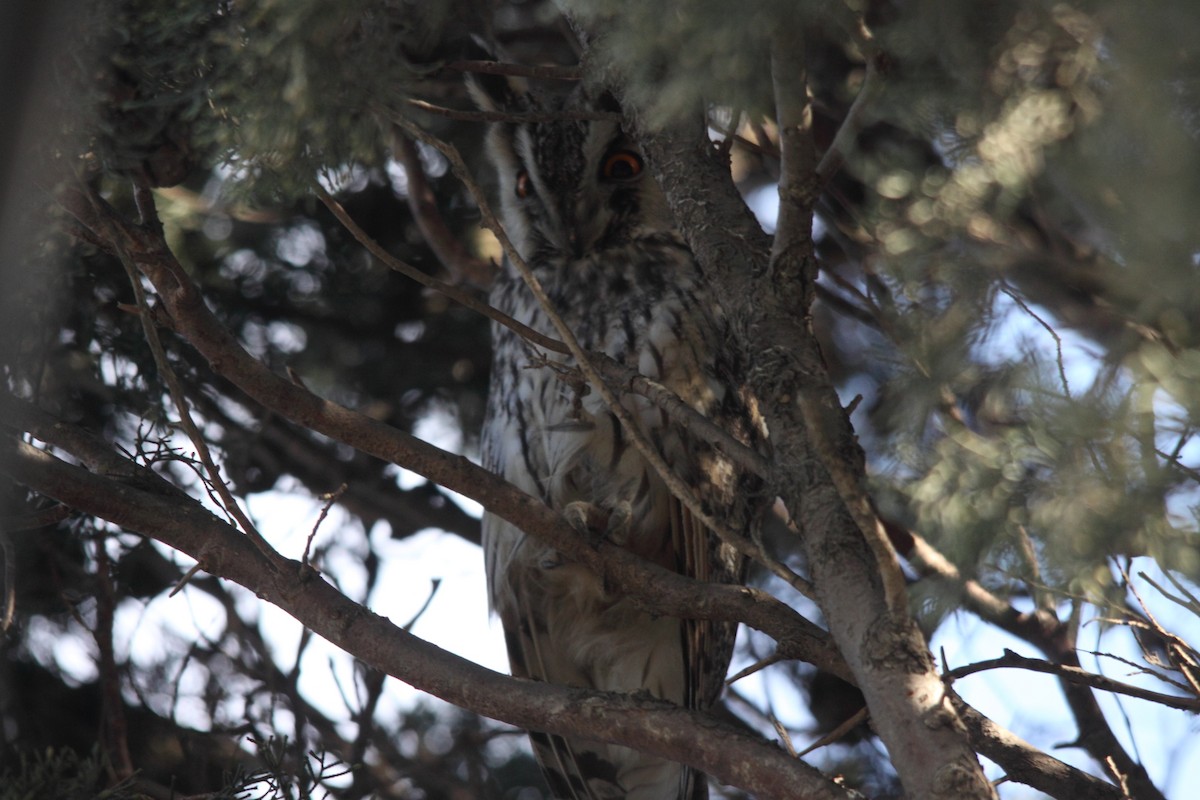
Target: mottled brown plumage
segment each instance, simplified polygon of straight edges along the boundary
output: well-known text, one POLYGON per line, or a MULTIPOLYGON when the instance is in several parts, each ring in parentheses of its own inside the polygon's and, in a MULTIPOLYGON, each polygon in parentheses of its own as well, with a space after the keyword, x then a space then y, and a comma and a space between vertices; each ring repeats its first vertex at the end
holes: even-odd
MULTIPOLYGON (((719 301, 709 293, 700 268, 670 220, 664 199, 633 143, 610 121, 558 121, 534 124, 497 124, 490 133, 489 150, 497 170, 507 232, 584 348, 605 353, 672 389, 687 403, 753 444, 763 441, 762 423, 740 386, 738 366, 724 356, 725 322, 719 301)), ((629 516, 608 530, 611 540, 668 569, 707 581, 741 582, 745 565, 735 551, 697 524, 652 471, 596 392, 581 393, 557 378, 539 359, 569 360, 537 351, 506 328, 495 325, 493 377, 483 438, 484 465, 558 510, 597 509, 594 518, 629 516)), ((513 674, 563 684, 622 692, 646 691, 689 708, 705 709, 718 698, 733 647, 735 626, 651 616, 607 591, 595 576, 498 517, 484 518, 484 542, 491 602, 504 624, 513 674)), ((690 768, 601 742, 533 734, 534 746, 556 798, 696 799, 708 795, 704 777, 690 768)), ((754 482, 709 445, 690 438, 646 399, 630 395, 622 400, 642 432, 712 513, 748 535, 763 501, 754 482)), ((506 265, 492 292, 493 305, 534 328, 553 335, 553 327, 511 264, 506 265)), ((527 96, 512 95, 498 82, 490 94, 477 84, 472 91, 485 108, 537 105, 527 96)), ((560 102, 571 108, 590 107, 579 89, 560 102)))

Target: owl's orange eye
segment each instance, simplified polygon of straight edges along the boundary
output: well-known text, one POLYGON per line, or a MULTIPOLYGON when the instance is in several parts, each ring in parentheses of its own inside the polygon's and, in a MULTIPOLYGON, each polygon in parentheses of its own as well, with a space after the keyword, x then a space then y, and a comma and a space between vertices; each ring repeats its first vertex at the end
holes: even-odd
POLYGON ((643 161, 637 153, 627 150, 619 150, 608 155, 603 162, 601 169, 601 178, 607 180, 626 181, 631 180, 639 176, 643 170, 643 161))
POLYGON ((517 173, 515 185, 515 193, 517 197, 523 199, 528 197, 532 189, 532 185, 530 177, 526 170, 521 170, 517 173))

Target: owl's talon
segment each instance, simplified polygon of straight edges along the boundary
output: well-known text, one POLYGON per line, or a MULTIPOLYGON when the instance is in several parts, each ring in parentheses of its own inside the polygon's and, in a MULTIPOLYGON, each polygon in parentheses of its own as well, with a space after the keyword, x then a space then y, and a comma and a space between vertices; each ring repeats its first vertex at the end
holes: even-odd
POLYGON ((567 504, 563 510, 562 515, 569 525, 579 533, 590 536, 592 532, 589 523, 595 509, 593 505, 584 501, 575 501, 567 504))
POLYGON ((605 537, 617 544, 623 545, 628 541, 629 525, 632 514, 632 507, 630 502, 622 500, 614 504, 611 508, 605 529, 605 537))
POLYGON ((564 507, 562 514, 570 526, 584 536, 592 547, 598 547, 600 543, 606 540, 622 546, 626 543, 628 536, 628 525, 632 512, 632 506, 626 501, 618 501, 609 511, 586 501, 573 501, 564 507))

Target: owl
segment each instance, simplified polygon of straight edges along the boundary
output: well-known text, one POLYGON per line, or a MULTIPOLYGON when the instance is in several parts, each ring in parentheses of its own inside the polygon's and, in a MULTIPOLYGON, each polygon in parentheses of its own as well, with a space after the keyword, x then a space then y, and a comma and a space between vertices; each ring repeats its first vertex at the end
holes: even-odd
MULTIPOLYGON (((742 367, 725 353, 726 324, 719 300, 709 290, 701 268, 673 224, 664 198, 635 143, 613 121, 573 116, 545 122, 494 124, 486 146, 497 173, 503 223, 518 252, 537 275, 557 311, 586 350, 602 352, 671 389, 688 404, 754 447, 765 441, 762 421, 738 379, 742 367)), ((601 535, 662 567, 706 581, 741 582, 745 571, 742 557, 694 520, 643 458, 597 392, 585 392, 560 380, 545 359, 570 363, 570 358, 538 350, 501 325, 493 326, 493 370, 482 444, 483 465, 559 511, 589 509, 587 519, 609 520, 601 535)), ((503 622, 512 674, 543 681, 622 693, 645 692, 691 709, 707 709, 719 696, 734 644, 736 626, 652 615, 607 590, 596 575, 496 516, 484 515, 483 540, 491 606, 503 622)), ((554 797, 567 800, 707 798, 707 779, 691 768, 601 741, 531 733, 532 743, 554 797)), ((760 487, 710 445, 687 435, 644 397, 626 396, 621 400, 642 434, 711 512, 749 536, 763 505, 760 487)), ((555 99, 536 99, 500 79, 470 84, 475 101, 486 110, 592 112, 613 102, 592 101, 581 87, 555 99)), ((491 304, 523 323, 554 337, 555 330, 511 263, 506 263, 491 292, 491 304)))

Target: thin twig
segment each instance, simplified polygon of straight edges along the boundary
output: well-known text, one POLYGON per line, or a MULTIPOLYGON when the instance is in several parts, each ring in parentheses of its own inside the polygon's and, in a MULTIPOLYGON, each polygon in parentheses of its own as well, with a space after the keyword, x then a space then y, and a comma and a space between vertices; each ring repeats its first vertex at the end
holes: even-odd
POLYGON ((341 497, 347 489, 347 484, 343 483, 335 490, 325 495, 325 500, 318 517, 307 539, 301 562, 302 570, 311 568, 309 560, 312 544, 322 523, 326 519, 331 508, 341 497))
POLYGON ((786 659, 777 651, 770 655, 760 659, 725 680, 725 686, 730 686, 741 680, 781 661, 786 659))
POLYGON ((569 352, 566 345, 516 320, 459 288, 425 273, 393 256, 366 233, 345 210, 343 206, 319 186, 314 186, 314 193, 352 235, 362 245, 389 268, 406 276, 505 326, 523 338, 549 350, 565 354, 569 352))
POLYGON ((1038 323, 1052 338, 1055 344, 1056 352, 1056 362, 1060 380, 1066 398, 1070 399, 1072 395, 1065 369, 1062 338, 1048 322, 1031 309, 1024 299, 1020 297, 1016 291, 1005 285, 1001 285, 1000 290, 1017 304, 1024 312, 1038 323))
POLYGON ((619 421, 628 438, 675 498, 679 500, 697 522, 713 531, 721 541, 731 546, 740 553, 765 566, 799 592, 810 598, 814 597, 812 587, 807 581, 767 554, 760 544, 732 530, 726 525, 705 512, 694 492, 673 471, 645 436, 599 372, 573 333, 557 312, 537 277, 516 248, 492 211, 486 197, 470 174, 456 147, 433 136, 407 120, 396 118, 396 123, 412 136, 438 149, 448 160, 454 172, 471 194, 481 212, 482 224, 495 234, 511 263, 515 266, 589 383, 601 397, 610 411, 619 421))
MULTIPOLYGON (((126 246, 126 241, 114 229, 114 215, 108 206, 94 192, 88 191, 87 195, 107 230, 109 240, 116 250, 129 278, 141 316, 143 330, 157 367, 165 382, 179 415, 181 427, 194 446, 208 476, 208 483, 219 495, 222 507, 235 519, 261 552, 276 566, 281 566, 284 560, 264 538, 241 508, 222 478, 204 438, 192 418, 185 390, 170 364, 158 333, 154 318, 141 283, 141 273, 132 254, 126 246)), ((161 230, 149 185, 144 175, 134 178, 134 194, 144 226, 154 231, 161 230)))
POLYGON ((1003 657, 974 663, 949 670, 943 676, 945 680, 952 682, 968 675, 988 670, 1004 668, 1017 668, 1054 675, 1067 682, 1146 700, 1172 708, 1200 713, 1200 698, 1179 697, 1145 689, 1092 673, 1078 667, 1055 664, 1039 659, 1027 658, 1005 648, 1003 657))
MULTIPOLYGON (((1134 670, 1134 674, 1141 674, 1150 676, 1162 682, 1186 692, 1194 692, 1192 687, 1184 683, 1177 681, 1155 669, 1118 655, 1097 650, 1081 650, 1080 652, 1086 653, 1096 658, 1098 663, 1102 657, 1125 665, 1134 670)), ((1133 622, 1129 620, 1104 620, 1119 625, 1133 627, 1133 622)), ((1143 657, 1150 658, 1143 646, 1143 657)))
POLYGON ((772 709, 767 709, 767 716, 773 728, 780 738, 787 752, 794 758, 798 757, 797 751, 789 733, 786 728, 772 709))
POLYGON ((431 586, 426 598, 422 605, 406 624, 401 627, 406 631, 411 632, 413 627, 424 613, 428 610, 442 583, 441 578, 433 578, 431 581, 431 586))
POLYGON ((482 288, 489 286, 496 272, 495 264, 470 254, 446 224, 438 208, 435 196, 425 174, 418 151, 412 140, 398 132, 394 139, 394 149, 403 166, 407 180, 407 202, 411 213, 425 241, 446 270, 454 279, 467 281, 482 288))
POLYGON ((798 757, 802 757, 818 749, 841 739, 852 730, 865 722, 869 717, 869 710, 865 705, 827 734, 796 755, 798 757))
POLYGON ((173 597, 181 591, 202 569, 202 565, 198 562, 186 571, 168 593, 168 597, 173 597))
POLYGON ((545 65, 529 65, 495 61, 479 60, 457 60, 446 64, 447 68, 456 71, 554 80, 577 81, 582 79, 582 72, 578 66, 545 65))
POLYGON ((563 110, 552 112, 506 112, 454 109, 433 104, 414 98, 408 98, 404 101, 410 106, 422 111, 458 121, 481 122, 536 123, 562 121, 579 121, 598 120, 621 121, 621 115, 615 112, 593 111, 575 111, 563 110))

